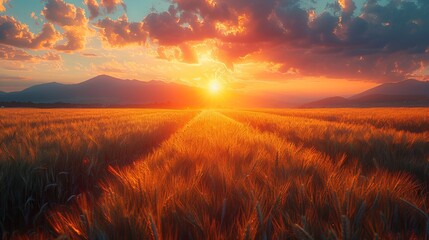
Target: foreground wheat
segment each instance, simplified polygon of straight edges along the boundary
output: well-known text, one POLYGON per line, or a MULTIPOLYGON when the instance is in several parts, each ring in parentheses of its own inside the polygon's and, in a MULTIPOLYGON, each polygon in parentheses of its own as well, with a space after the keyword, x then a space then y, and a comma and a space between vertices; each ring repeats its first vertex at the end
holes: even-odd
MULTIPOLYGON (((287 131, 265 119, 274 128, 255 128, 232 119, 216 111, 203 111, 151 154, 136 161, 128 167, 110 167, 112 177, 104 179, 99 185, 102 189, 101 195, 81 194, 69 208, 59 207, 48 212, 49 223, 56 235, 74 238, 145 239, 263 239, 369 239, 378 237, 387 238, 423 238, 428 236, 428 196, 424 177, 429 175, 426 169, 419 173, 411 169, 398 170, 385 163, 380 167, 364 168, 358 157, 347 157, 348 152, 341 148, 337 151, 344 156, 337 158, 335 154, 323 152, 323 147, 312 146, 310 133, 302 132, 303 137, 287 136, 287 131)), ((256 122, 249 116, 241 117, 235 113, 226 113, 243 122, 256 122)), ((427 157, 424 152, 419 158, 420 166, 427 167, 420 157, 427 157)), ((322 129, 327 129, 323 123, 315 123, 322 129)), ((338 124, 341 133, 343 126, 338 124)), ((408 147, 419 149, 412 145, 408 147)))

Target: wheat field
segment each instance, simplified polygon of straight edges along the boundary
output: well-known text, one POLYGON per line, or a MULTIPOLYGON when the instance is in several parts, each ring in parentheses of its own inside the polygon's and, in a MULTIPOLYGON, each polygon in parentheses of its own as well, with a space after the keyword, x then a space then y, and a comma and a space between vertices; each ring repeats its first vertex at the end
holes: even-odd
POLYGON ((0 231, 4 239, 301 239, 429 239, 429 109, 421 108, 379 109, 246 109, 165 110, 119 109, 0 109, 0 231))

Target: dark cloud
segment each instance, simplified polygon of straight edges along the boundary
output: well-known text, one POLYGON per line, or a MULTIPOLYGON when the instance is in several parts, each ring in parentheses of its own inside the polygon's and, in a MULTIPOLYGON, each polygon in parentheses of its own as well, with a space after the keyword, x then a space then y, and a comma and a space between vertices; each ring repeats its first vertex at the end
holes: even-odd
POLYGON ((84 2, 87 6, 90 13, 90 19, 92 19, 98 17, 100 13, 99 12, 99 5, 97 1, 98 0, 85 0, 84 2))
MULTIPOLYGON (((283 72, 292 71, 303 75, 372 80, 388 80, 406 78, 429 64, 428 54, 429 48, 429 1, 423 0, 397 1, 392 0, 382 5, 376 0, 368 0, 359 10, 353 0, 332 0, 325 11, 317 13, 311 7, 312 1, 296 0, 171 0, 171 5, 167 11, 150 13, 139 22, 130 22, 125 15, 117 19, 106 18, 95 22, 103 40, 113 46, 118 47, 131 44, 142 45, 153 43, 158 46, 158 54, 160 58, 177 60, 194 64, 199 60, 193 45, 210 40, 213 56, 231 68, 236 63, 255 61, 271 63, 280 65, 283 72)), ((43 30, 37 35, 30 32, 27 26, 18 22, 12 17, 0 16, 0 43, 17 47, 37 49, 42 48, 54 48, 64 51, 72 51, 84 48, 88 22, 84 10, 61 0, 46 0, 46 5, 42 12, 48 23, 43 26, 43 30), (53 25, 63 28, 67 42, 61 45, 55 45, 60 38, 53 25)), ((91 19, 100 16, 101 9, 108 13, 114 12, 121 6, 126 9, 123 0, 85 0, 91 19)))
POLYGON ((201 0, 175 0, 168 12, 152 13, 143 20, 150 39, 154 39, 161 45, 177 45, 210 39, 218 39, 216 56, 228 65, 248 59, 277 63, 283 65, 283 70, 296 69, 303 75, 309 75, 356 79, 381 80, 388 80, 405 78, 428 64, 429 30, 429 3, 425 1, 391 1, 385 5, 380 5, 376 0, 368 0, 362 9, 358 12, 355 3, 351 0, 341 0, 329 6, 333 11, 326 11, 316 15, 309 9, 304 9, 300 4, 304 1, 292 0, 269 0, 265 1, 253 0, 215 0, 211 1, 201 0))

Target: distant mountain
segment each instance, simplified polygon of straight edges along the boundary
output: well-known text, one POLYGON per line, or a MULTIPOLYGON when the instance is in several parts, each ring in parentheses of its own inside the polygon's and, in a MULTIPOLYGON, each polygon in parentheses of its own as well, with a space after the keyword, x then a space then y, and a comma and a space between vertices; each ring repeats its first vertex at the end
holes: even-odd
POLYGON ((339 96, 335 97, 331 97, 308 103, 307 103, 301 106, 305 108, 320 108, 339 107, 345 107, 349 106, 351 101, 349 99, 342 97, 337 97, 339 96))
POLYGON ((163 81, 152 81, 146 82, 135 80, 124 80, 105 75, 101 75, 77 84, 71 84, 49 83, 37 85, 26 89, 22 91, 0 94, 0 102, 21 102, 44 103, 61 103, 84 104, 98 104, 113 105, 117 106, 122 105, 146 105, 161 104, 175 107, 192 106, 201 105, 204 100, 204 95, 201 89, 179 84, 162 82, 163 81))
POLYGON ((376 94, 387 95, 405 95, 410 96, 412 95, 429 96, 429 81, 421 81, 410 79, 399 82, 395 83, 386 83, 370 89, 354 96, 350 97, 350 99, 357 99, 364 96, 376 94))
POLYGON ((341 107, 410 107, 429 106, 429 82, 425 81, 410 80, 406 80, 396 83, 386 83, 370 89, 361 93, 348 98, 340 97, 332 97, 308 103, 300 106, 306 108, 318 108, 341 107))

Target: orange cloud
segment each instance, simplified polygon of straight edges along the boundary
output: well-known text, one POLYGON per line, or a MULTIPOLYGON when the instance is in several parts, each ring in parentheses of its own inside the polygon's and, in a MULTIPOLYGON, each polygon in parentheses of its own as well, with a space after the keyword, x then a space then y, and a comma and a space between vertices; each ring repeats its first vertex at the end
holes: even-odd
POLYGON ((13 17, 9 16, 0 16, 0 43, 8 45, 17 47, 35 49, 48 48, 53 46, 61 37, 59 33, 55 29, 53 25, 49 23, 45 23, 42 28, 42 30, 37 36, 31 32, 26 24, 22 24, 13 17))
POLYGON ((352 13, 356 8, 355 4, 354 4, 353 0, 338 0, 338 4, 339 4, 343 12, 352 13))
POLYGON ((179 48, 180 48, 181 52, 181 60, 186 63, 192 63, 190 64, 198 63, 198 57, 194 49, 188 44, 181 44, 179 48))
POLYGON ((198 56, 196 51, 192 45, 184 43, 177 47, 175 46, 166 46, 168 47, 160 46, 157 50, 158 58, 167 60, 172 61, 174 60, 177 61, 190 64, 194 64, 199 62, 198 56))
POLYGON ((76 7, 72 4, 66 3, 62 0, 48 0, 41 14, 49 21, 56 24, 64 29, 65 33, 64 35, 68 39, 67 43, 61 45, 57 45, 55 48, 58 50, 67 51, 79 50, 84 48, 86 40, 87 27, 88 19, 86 18, 84 10, 76 7))
MULTIPOLYGON (((86 41, 85 34, 82 30, 82 28, 78 27, 65 27, 65 34, 64 34, 68 41, 64 44, 55 46, 55 49, 62 51, 70 51, 84 49, 86 41)), ((84 31, 86 31, 86 29, 83 30, 84 31)))
POLYGON ((0 0, 0 12, 4 12, 6 9, 4 5, 9 3, 9 0, 0 0))
POLYGON ((0 58, 6 60, 11 60, 24 61, 33 59, 33 56, 24 51, 13 47, 0 44, 0 58))
POLYGON ((21 61, 36 61, 40 60, 45 61, 60 61, 62 60, 60 55, 55 53, 49 52, 40 56, 34 56, 30 54, 23 50, 13 47, 1 44, 0 45, 0 58, 4 60, 21 61))

